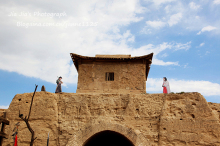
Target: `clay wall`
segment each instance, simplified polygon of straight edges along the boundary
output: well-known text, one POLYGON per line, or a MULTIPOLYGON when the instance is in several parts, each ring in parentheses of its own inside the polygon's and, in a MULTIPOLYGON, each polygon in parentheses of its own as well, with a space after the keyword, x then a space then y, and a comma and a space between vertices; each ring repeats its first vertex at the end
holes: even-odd
MULTIPOLYGON (((35 141, 34 146, 41 146, 46 145, 47 141, 48 132, 50 132, 50 145, 57 146, 58 146, 58 116, 57 97, 54 93, 44 92, 36 92, 29 121, 30 124, 32 128, 35 132, 35 137, 38 137, 35 141)), ((7 114, 7 119, 11 122, 9 123, 11 124, 6 126, 5 133, 9 135, 9 138, 4 140, 3 146, 13 146, 13 139, 12 134, 16 131, 12 131, 17 127, 14 125, 20 122, 20 126, 18 128, 18 146, 30 146, 31 134, 26 125, 24 121, 19 118, 19 110, 23 117, 28 116, 31 101, 33 94, 34 93, 25 93, 23 94, 17 94, 13 99, 8 109, 6 110, 7 114)))
POLYGON ((83 61, 79 66, 78 73, 78 80, 77 93, 126 93, 124 94, 131 93, 146 93, 146 65, 142 63, 144 62, 139 61, 133 62, 119 62, 115 61, 107 62, 87 62, 83 61), (114 74, 114 81, 106 81, 106 72, 113 72, 114 74))
POLYGON ((0 109, 0 117, 3 117, 4 115, 4 113, 6 109, 0 109))
MULTIPOLYGON (((99 132, 109 130, 117 132, 121 134, 131 141, 136 146, 153 146, 174 145, 178 146, 197 145, 201 146, 210 145, 220 145, 220 125, 219 121, 220 109, 220 104, 208 103, 202 95, 198 93, 168 94, 93 94, 61 93, 58 94, 46 92, 37 92, 35 96, 30 119, 30 124, 36 134, 37 138, 34 145, 39 146, 46 145, 48 132, 50 132, 50 145, 57 146, 82 146, 90 137, 99 132)), ((16 123, 20 122, 18 134, 18 144, 24 146, 28 146, 31 138, 30 134, 24 122, 18 117, 19 111, 24 114, 24 116, 28 114, 31 98, 33 93, 17 94, 12 101, 9 107, 6 111, 8 120, 10 121, 10 125, 6 127, 6 133, 9 134, 9 139, 4 140, 3 146, 9 146, 13 145, 12 133, 16 123)))

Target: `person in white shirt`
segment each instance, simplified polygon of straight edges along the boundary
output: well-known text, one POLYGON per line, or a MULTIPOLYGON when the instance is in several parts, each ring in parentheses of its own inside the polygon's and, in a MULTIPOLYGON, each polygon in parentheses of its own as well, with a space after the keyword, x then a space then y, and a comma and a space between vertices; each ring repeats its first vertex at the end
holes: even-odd
POLYGON ((163 86, 162 84, 163 89, 163 93, 167 94, 171 93, 170 90, 169 82, 168 82, 166 77, 164 77, 163 80, 163 86))

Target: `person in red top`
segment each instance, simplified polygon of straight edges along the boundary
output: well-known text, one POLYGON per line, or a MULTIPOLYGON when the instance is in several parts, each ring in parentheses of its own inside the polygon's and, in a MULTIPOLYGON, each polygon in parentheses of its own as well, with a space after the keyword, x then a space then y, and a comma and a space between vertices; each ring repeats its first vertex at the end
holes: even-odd
POLYGON ((162 84, 163 89, 163 93, 167 94, 168 93, 169 94, 170 93, 170 89, 169 82, 168 82, 166 77, 164 77, 163 80, 163 86, 162 84))

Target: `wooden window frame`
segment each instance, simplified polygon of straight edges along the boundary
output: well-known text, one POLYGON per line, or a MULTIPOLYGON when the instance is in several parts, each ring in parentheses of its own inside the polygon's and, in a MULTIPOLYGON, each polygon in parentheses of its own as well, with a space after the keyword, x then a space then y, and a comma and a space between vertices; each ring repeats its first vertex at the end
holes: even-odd
POLYGON ((106 72, 105 76, 105 80, 108 81, 114 81, 114 72, 106 72))

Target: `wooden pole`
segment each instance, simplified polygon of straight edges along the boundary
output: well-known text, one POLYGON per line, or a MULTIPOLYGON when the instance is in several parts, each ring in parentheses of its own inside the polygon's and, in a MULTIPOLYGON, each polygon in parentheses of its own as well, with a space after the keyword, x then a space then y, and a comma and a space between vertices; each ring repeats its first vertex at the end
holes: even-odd
POLYGON ((2 125, 0 133, 0 146, 2 146, 3 142, 3 138, 7 138, 7 136, 4 132, 6 124, 7 125, 9 125, 9 121, 7 120, 6 119, 6 112, 4 112, 4 114, 3 118, 0 118, 1 123, 0 121, 1 124, 2 122, 2 125))
POLYGON ((30 146, 33 146, 34 142, 34 140, 38 137, 35 137, 35 134, 29 123, 29 121, 28 121, 30 116, 32 105, 34 96, 37 89, 38 85, 34 85, 36 86, 35 89, 34 93, 32 97, 31 105, 30 106, 28 118, 26 115, 24 119, 23 117, 23 114, 20 114, 20 110, 19 113, 19 117, 26 123, 27 127, 31 133, 31 139, 30 146))

